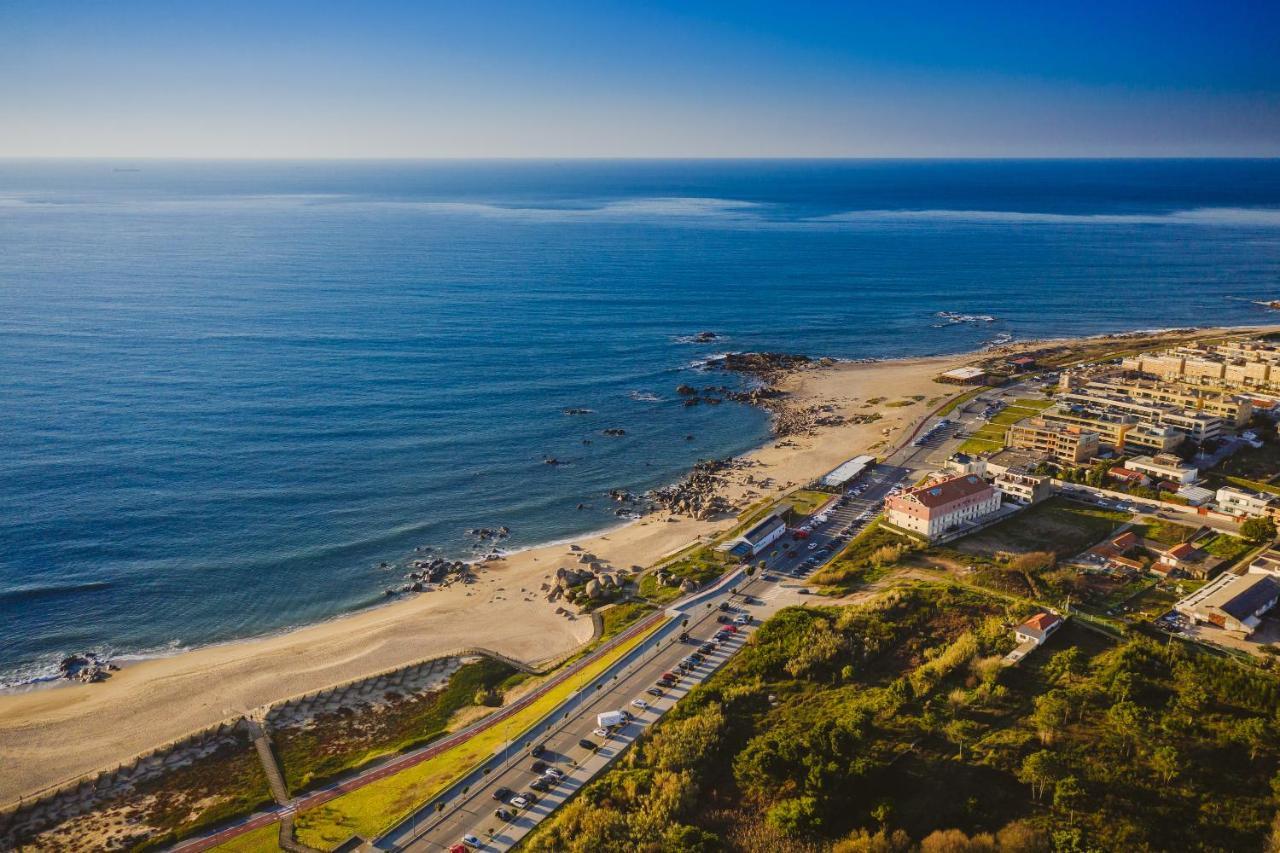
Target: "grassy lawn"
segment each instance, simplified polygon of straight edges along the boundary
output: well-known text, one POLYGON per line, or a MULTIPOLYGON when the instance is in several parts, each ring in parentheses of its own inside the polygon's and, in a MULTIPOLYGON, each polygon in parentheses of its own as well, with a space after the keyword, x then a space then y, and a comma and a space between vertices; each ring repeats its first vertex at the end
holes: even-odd
POLYGON ((214 850, 224 853, 273 853, 282 849, 278 844, 279 832, 278 825, 273 823, 269 826, 258 828, 217 846, 214 850))
POLYGON ((1046 399, 1038 399, 1020 398, 1015 400, 1012 405, 1020 408, 1032 410, 1036 412, 1040 412, 1050 408, 1055 401, 1046 399))
POLYGON ((1168 546, 1188 541, 1195 531, 1192 527, 1165 520, 1156 519, 1135 527, 1135 532, 1152 542, 1168 546))
POLYGON ((1255 546, 1241 538, 1223 533, 1215 533, 1210 537, 1197 541, 1197 546, 1216 556, 1227 559, 1229 565, 1250 551, 1255 546))
POLYGON ((825 492, 809 490, 800 490, 789 495, 786 499, 794 508, 798 515, 808 516, 815 512, 821 506, 832 499, 833 495, 825 492))
POLYGON ((654 610, 654 606, 641 602, 625 602, 602 611, 601 616, 603 627, 601 639, 607 639, 619 633, 625 628, 654 610))
POLYGON ((958 449, 958 452, 972 455, 989 452, 994 452, 1000 450, 1004 445, 1003 438, 997 441, 971 437, 965 440, 958 449))
POLYGON ((995 415, 990 420, 990 424, 1009 425, 1038 414, 1039 410, 1035 409, 1023 408, 1015 405, 1007 407, 995 415))
POLYGON ((650 629, 623 643, 560 684, 502 724, 480 733, 434 757, 396 774, 341 796, 317 808, 297 814, 296 836, 303 844, 330 851, 356 834, 371 839, 444 790, 452 781, 495 754, 504 742, 506 731, 521 731, 535 724, 575 691, 586 687, 604 671, 646 639, 662 625, 661 620, 650 629))
POLYGON ((1060 557, 1072 556, 1099 542, 1131 517, 1129 513, 1101 509, 1056 498, 1052 498, 992 527, 964 538, 953 544, 956 550, 969 554, 992 554, 998 552, 1023 553, 1038 551, 1053 551, 1060 557))
POLYGON ((1180 597, 1177 591, 1171 588, 1166 588, 1153 583, 1145 592, 1129 601, 1128 606, 1132 608, 1132 612, 1135 616, 1148 620, 1153 620, 1169 611, 1180 597))

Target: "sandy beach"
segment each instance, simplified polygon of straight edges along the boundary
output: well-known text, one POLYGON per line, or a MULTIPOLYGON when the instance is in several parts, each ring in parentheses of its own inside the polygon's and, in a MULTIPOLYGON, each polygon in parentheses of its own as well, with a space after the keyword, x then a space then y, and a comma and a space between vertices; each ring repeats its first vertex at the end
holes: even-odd
MULTIPOLYGON (((128 666, 105 682, 0 695, 0 804, 119 763, 165 742, 279 700, 395 668, 461 648, 485 648, 534 664, 558 658, 592 638, 591 619, 558 616, 540 588, 560 567, 574 564, 568 544, 523 551, 482 567, 474 584, 432 592, 270 637, 222 644, 128 666)), ((788 373, 779 383, 792 407, 823 405, 844 416, 879 414, 880 420, 814 428, 813 433, 771 442, 745 457, 747 464, 728 472, 722 495, 738 510, 815 478, 855 454, 882 452, 947 396, 965 390, 934 381, 940 372, 976 359, 975 353, 952 356, 813 367, 788 373)), ((663 511, 575 543, 615 567, 648 566, 691 543, 736 523, 732 516, 713 521, 673 520, 663 511)))

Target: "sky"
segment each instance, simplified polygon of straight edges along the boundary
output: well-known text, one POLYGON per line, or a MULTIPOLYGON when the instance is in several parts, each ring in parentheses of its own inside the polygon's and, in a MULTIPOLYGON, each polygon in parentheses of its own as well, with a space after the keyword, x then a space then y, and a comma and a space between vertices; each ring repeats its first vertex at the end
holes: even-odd
POLYGON ((538 2, 447 2, 208 0, 199 3, 0 0, 0 157, 364 158, 497 157, 1085 157, 1280 156, 1280 0, 1190 2, 1183 0, 878 2, 538 2))

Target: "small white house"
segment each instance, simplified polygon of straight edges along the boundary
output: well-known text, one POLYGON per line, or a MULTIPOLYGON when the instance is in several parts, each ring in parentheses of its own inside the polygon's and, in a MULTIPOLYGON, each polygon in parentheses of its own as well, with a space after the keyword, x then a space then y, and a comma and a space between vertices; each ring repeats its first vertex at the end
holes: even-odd
POLYGON ((1225 486, 1216 491, 1216 502, 1220 510, 1235 515, 1258 517, 1269 515, 1272 507, 1276 500, 1276 496, 1270 494, 1250 491, 1230 486, 1225 486))
POLYGON ((1048 638, 1060 628, 1064 620, 1058 615, 1042 611, 1015 628, 1015 638, 1020 643, 1033 643, 1038 646, 1043 644, 1048 638))

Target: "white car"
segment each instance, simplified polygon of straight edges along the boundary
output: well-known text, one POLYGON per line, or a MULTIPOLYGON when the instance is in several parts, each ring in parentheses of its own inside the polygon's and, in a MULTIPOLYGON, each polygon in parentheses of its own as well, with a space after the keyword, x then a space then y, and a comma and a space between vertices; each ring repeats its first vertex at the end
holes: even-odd
POLYGON ((557 768, 551 767, 544 772, 544 777, 549 777, 558 781, 564 778, 565 774, 557 768))
POLYGON ((747 625, 750 621, 750 616, 747 614, 740 614, 734 619, 734 623, 738 625, 747 625))
POLYGON ((479 838, 470 834, 462 835, 462 843, 468 847, 477 848, 477 849, 483 846, 483 845, 479 838))
POLYGON ((510 805, 521 809, 529 807, 529 800, 522 796, 516 796, 510 800, 510 805))
POLYGON ((647 710, 649 706, 647 702, 639 698, 632 700, 631 705, 641 710, 647 710))
POLYGON ((593 730, 593 734, 597 737, 602 738, 607 738, 611 735, 609 731, 603 728, 598 728, 593 730))

